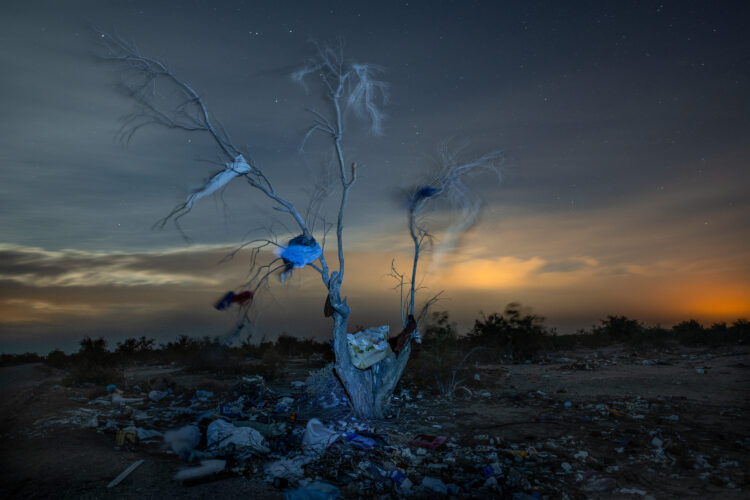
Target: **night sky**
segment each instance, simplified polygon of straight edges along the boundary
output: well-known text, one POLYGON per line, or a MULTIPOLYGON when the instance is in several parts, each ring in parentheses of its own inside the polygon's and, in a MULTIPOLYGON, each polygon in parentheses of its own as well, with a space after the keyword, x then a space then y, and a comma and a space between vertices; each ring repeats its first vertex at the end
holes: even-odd
MULTIPOLYGON (((96 58, 103 54, 93 26, 135 40, 143 53, 161 60, 200 93, 214 115, 284 194, 304 209, 311 184, 330 157, 330 146, 319 136, 298 152, 313 118, 304 108, 326 109, 320 92, 304 90, 288 76, 314 51, 310 41, 344 38, 349 59, 384 66, 390 94, 383 136, 371 135, 349 115, 344 142, 348 160, 361 164, 361 177, 352 192, 346 222, 347 273, 343 288, 353 310, 350 325, 399 327, 399 298, 389 274, 392 258, 403 272, 409 269, 410 245, 402 191, 417 183, 441 144, 464 145, 467 158, 500 149, 505 155, 501 184, 493 175, 475 177, 470 186, 484 202, 481 219, 462 239, 456 253, 439 261, 424 259, 423 297, 445 289, 436 310, 447 310, 463 329, 481 314, 502 311, 508 302, 519 302, 563 333, 594 325, 610 314, 667 326, 692 317, 706 324, 750 316, 750 116, 748 2, 552 1, 267 2, 255 1, 99 1, 42 2, 5 0, 0 13, 0 352, 71 350, 84 335, 103 336, 112 344, 126 337, 146 335, 165 342, 181 334, 219 336, 231 331, 236 311, 217 312, 212 305, 223 293, 244 283, 250 254, 240 253, 228 263, 218 263, 229 251, 271 226, 281 240, 295 235, 294 228, 243 182, 233 182, 220 194, 201 200, 181 222, 189 242, 171 225, 155 231, 150 227, 220 168, 217 147, 206 136, 145 127, 126 146, 117 138, 122 119, 134 106, 118 89, 117 68, 96 58)), ((284 333, 325 339, 331 326, 321 313, 326 292, 316 272, 304 269, 283 285, 276 278, 253 306, 254 340, 284 333)))

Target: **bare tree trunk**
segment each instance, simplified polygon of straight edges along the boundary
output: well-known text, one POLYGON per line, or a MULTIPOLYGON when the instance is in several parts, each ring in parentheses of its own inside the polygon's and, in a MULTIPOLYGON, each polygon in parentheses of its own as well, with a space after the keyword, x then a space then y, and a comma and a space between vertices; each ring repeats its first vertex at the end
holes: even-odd
POLYGON ((410 343, 397 355, 390 352, 384 359, 372 366, 363 370, 358 369, 351 363, 347 341, 347 325, 350 310, 346 303, 340 299, 338 287, 334 287, 329 291, 331 302, 334 307, 334 321, 333 332, 335 359, 334 369, 346 391, 353 409, 358 417, 366 419, 381 419, 386 417, 392 394, 407 364, 411 350, 410 343))

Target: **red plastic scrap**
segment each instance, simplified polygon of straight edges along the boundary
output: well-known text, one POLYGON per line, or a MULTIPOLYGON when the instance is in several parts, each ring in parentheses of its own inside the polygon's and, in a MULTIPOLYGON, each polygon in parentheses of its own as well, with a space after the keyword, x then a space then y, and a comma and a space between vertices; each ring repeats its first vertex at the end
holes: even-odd
POLYGON ((409 444, 415 446, 421 447, 423 448, 434 449, 438 448, 447 442, 447 437, 443 436, 437 436, 420 434, 412 439, 409 444))
POLYGON ((245 291, 235 295, 230 299, 234 303, 239 303, 243 305, 252 300, 254 294, 250 291, 245 291))
POLYGON ((409 315, 407 324, 400 334, 396 337, 389 339, 389 344, 391 345, 391 349, 398 355, 405 347, 411 338, 412 333, 416 330, 417 325, 415 319, 413 315, 409 315))

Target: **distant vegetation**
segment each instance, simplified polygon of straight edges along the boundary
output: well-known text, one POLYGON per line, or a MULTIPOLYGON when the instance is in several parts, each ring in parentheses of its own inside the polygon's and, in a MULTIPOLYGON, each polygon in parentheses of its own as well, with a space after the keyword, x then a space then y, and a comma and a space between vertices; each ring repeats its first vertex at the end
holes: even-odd
MULTIPOLYGON (((422 328, 423 343, 415 347, 415 355, 406 372, 404 383, 412 383, 450 395, 469 364, 480 362, 518 363, 538 360, 553 352, 580 347, 599 348, 615 344, 623 344, 635 350, 662 349, 678 346, 711 348, 725 346, 750 344, 750 323, 742 318, 731 324, 719 323, 706 327, 694 320, 683 321, 669 329, 645 326, 638 321, 622 316, 609 316, 591 329, 568 335, 558 335, 556 331, 544 325, 544 318, 524 311, 520 304, 510 303, 503 312, 480 317, 468 332, 459 333, 446 312, 435 312, 426 326, 422 328)), ((44 356, 33 353, 0 355, 0 366, 42 362, 51 367, 67 370, 69 383, 109 384, 121 381, 123 368, 135 364, 176 364, 190 371, 229 375, 242 374, 259 374, 271 380, 282 373, 287 359, 295 357, 319 361, 321 365, 333 359, 329 343, 297 338, 283 334, 274 342, 263 342, 255 346, 247 342, 237 347, 224 346, 218 337, 197 339, 180 335, 175 341, 157 346, 155 340, 144 337, 125 339, 110 350, 105 339, 87 337, 81 340, 78 352, 68 355, 57 349, 44 356)))

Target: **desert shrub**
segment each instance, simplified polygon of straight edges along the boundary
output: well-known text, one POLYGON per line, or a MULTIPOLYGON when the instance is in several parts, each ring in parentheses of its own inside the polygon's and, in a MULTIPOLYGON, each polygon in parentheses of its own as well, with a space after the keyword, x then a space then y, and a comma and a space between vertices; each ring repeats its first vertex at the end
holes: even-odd
POLYGON ((43 358, 35 353, 28 352, 20 354, 4 354, 0 355, 0 366, 9 366, 32 363, 37 363, 43 361, 43 358))
POLYGON ((632 320, 624 316, 610 316, 601 321, 601 325, 594 328, 593 335, 597 336, 609 343, 615 342, 619 342, 631 344, 636 343, 641 339, 645 328, 636 320, 632 320))
POLYGON ((130 338, 118 343, 115 352, 119 361, 124 363, 141 362, 150 362, 158 358, 154 352, 155 343, 155 339, 150 339, 142 335, 140 338, 130 338))
POLYGON ((502 314, 494 313, 487 317, 483 316, 482 320, 476 320, 473 328, 467 337, 471 345, 484 347, 485 351, 481 355, 484 359, 502 357, 514 362, 518 362, 533 359, 543 351, 550 349, 554 344, 550 338, 554 333, 547 330, 543 325, 544 317, 522 312, 520 304, 516 303, 510 303, 502 314))
POLYGON ((280 376, 283 372, 286 365, 286 357, 275 348, 270 348, 265 350, 261 358, 259 369, 259 373, 268 380, 272 380, 280 376))
POLYGON ((695 346, 706 345, 707 341, 707 331, 700 323, 693 319, 681 322, 672 327, 672 332, 680 344, 691 346, 695 346))
POLYGON ((74 384, 92 383, 97 384, 119 383, 124 378, 114 362, 112 354, 107 349, 107 342, 101 337, 94 339, 87 336, 80 343, 80 348, 78 352, 68 357, 66 368, 69 374, 67 382, 74 384))
POLYGON ((422 344, 418 351, 414 353, 405 371, 402 383, 414 385, 421 389, 451 397, 457 387, 466 377, 466 363, 471 355, 479 350, 460 340, 456 331, 455 324, 451 323, 447 312, 434 312, 431 320, 423 330, 422 335, 422 344))
POLYGON ((45 364, 54 368, 61 369, 66 369, 69 362, 69 358, 63 351, 59 349, 55 349, 46 355, 44 360, 45 364))

